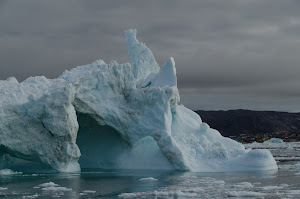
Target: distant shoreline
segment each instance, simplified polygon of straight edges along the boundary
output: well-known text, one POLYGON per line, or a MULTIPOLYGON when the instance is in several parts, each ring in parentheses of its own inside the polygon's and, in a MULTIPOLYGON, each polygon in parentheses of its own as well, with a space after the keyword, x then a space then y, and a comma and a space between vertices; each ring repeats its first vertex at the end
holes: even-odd
POLYGON ((276 138, 280 138, 286 141, 300 141, 300 113, 294 113, 274 111, 254 111, 250 110, 236 109, 238 110, 218 111, 207 111, 199 110, 195 111, 202 119, 202 121, 208 123, 212 128, 216 129, 224 136, 230 137, 239 141, 247 143, 255 141, 262 142, 273 137, 276 138))

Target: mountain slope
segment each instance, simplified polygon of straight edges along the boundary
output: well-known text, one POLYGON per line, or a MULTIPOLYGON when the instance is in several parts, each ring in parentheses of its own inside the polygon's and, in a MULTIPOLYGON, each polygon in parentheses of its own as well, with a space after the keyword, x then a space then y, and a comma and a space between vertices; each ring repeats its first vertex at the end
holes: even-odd
POLYGON ((227 136, 242 134, 254 134, 269 133, 281 131, 288 131, 292 132, 296 131, 300 131, 300 113, 274 112, 276 111, 260 111, 240 110, 218 111, 207 111, 197 110, 196 113, 200 115, 203 121, 209 124, 212 128, 217 129, 221 132, 222 135, 227 136))

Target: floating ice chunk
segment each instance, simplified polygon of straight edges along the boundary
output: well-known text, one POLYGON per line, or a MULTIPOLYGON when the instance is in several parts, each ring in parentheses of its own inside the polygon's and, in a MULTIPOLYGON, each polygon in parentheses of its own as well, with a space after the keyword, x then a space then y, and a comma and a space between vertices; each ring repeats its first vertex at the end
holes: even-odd
POLYGON ((151 181, 155 181, 159 180, 152 177, 148 177, 146 178, 142 178, 138 180, 141 181, 145 181, 143 182, 151 181))
POLYGON ((118 195, 118 197, 123 198, 132 198, 140 196, 142 194, 136 193, 122 193, 118 195))
MULTIPOLYGON (((175 198, 182 198, 180 197, 187 198, 192 198, 197 196, 197 193, 189 192, 185 191, 177 190, 164 191, 160 191, 154 190, 156 191, 146 192, 126 193, 122 193, 117 197, 124 198, 130 198, 143 197, 143 198, 148 196, 161 197, 166 198, 164 197, 170 198, 168 197, 175 198)), ((202 190, 200 191, 196 189, 196 191, 194 192, 201 192, 202 190)))
POLYGON ((7 190, 9 188, 5 187, 0 187, 0 191, 7 190))
POLYGON ((26 196, 22 196, 22 199, 31 199, 39 197, 40 196, 36 193, 37 194, 26 196))
POLYGON ((24 174, 21 172, 13 171, 10 169, 3 169, 1 170, 0 171, 0 176, 3 175, 1 176, 9 175, 13 175, 24 174))
POLYGON ((45 187, 41 189, 44 191, 49 191, 58 192, 63 191, 61 192, 66 191, 72 191, 72 189, 71 188, 61 187, 45 187))
MULTIPOLYGON (((295 171, 300 169, 300 163, 298 163, 296 164, 291 165, 287 164, 283 164, 279 165, 279 169, 286 170, 294 170, 295 171)), ((292 156, 291 159, 293 158, 292 156)))
POLYGON ((284 143, 284 141, 282 139, 278 138, 272 138, 270 139, 265 141, 264 143, 284 143))
POLYGON ((300 171, 299 173, 295 173, 295 175, 300 176, 300 171))
POLYGON ((278 168, 275 160, 271 154, 269 150, 263 149, 257 150, 259 149, 255 149, 250 151, 243 156, 239 156, 230 160, 224 164, 224 167, 229 167, 235 165, 235 169, 243 171, 248 170, 277 170, 278 168))
POLYGON ((57 187, 60 185, 53 183, 55 182, 47 182, 49 183, 44 183, 37 186, 41 187, 57 187))
POLYGON ((177 86, 177 80, 176 73, 175 62, 173 58, 171 57, 161 68, 155 81, 150 85, 156 87, 173 86, 177 86))
POLYGON ((84 190, 83 193, 89 193, 87 194, 96 193, 96 191, 92 190, 84 190))
POLYGON ((241 189, 249 189, 253 188, 253 185, 249 182, 243 182, 239 183, 235 185, 232 185, 236 188, 241 189))
POLYGON ((292 149, 293 147, 290 143, 284 142, 282 139, 278 138, 272 138, 268 140, 267 140, 262 143, 254 142, 249 144, 245 144, 244 143, 245 147, 250 148, 263 148, 267 149, 278 148, 287 148, 292 149))
POLYGON ((157 191, 155 190, 151 195, 159 197, 171 196, 172 197, 196 197, 197 195, 196 193, 182 192, 181 190, 171 191, 157 191))
POLYGON ((72 191, 72 189, 71 188, 61 187, 57 184, 56 184, 53 182, 47 182, 49 183, 44 183, 37 186, 42 187, 42 190, 45 191, 59 192, 68 191, 72 191))
POLYGON ((282 189, 286 187, 282 186, 276 186, 272 185, 274 186, 270 186, 260 187, 264 190, 272 190, 277 189, 275 190, 279 189, 282 189))
POLYGON ((257 192, 249 191, 228 191, 227 193, 228 197, 263 197, 265 194, 257 192))

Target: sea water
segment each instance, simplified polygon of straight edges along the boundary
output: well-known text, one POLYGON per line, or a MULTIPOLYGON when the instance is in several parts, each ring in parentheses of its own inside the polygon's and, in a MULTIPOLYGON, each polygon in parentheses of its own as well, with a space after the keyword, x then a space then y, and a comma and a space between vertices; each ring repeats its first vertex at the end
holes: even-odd
POLYGON ((136 170, 114 170, 84 169, 79 173, 42 173, 38 171, 27 173, 4 173, 0 174, 0 198, 105 198, 245 198, 300 198, 300 143, 293 143, 291 147, 268 147, 277 161, 279 171, 250 172, 235 172, 205 173, 170 171, 136 170))

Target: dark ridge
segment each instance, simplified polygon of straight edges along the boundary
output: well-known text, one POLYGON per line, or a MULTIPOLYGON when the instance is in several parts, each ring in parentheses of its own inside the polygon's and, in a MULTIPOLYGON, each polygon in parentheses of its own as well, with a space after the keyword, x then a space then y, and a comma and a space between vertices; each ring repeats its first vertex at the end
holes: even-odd
POLYGON ((300 113, 277 112, 275 111, 258 111, 244 110, 238 109, 240 110, 218 111, 203 111, 201 110, 195 111, 202 119, 202 121, 208 123, 211 127, 220 131, 223 136, 234 136, 242 134, 252 135, 259 134, 266 134, 278 132, 300 132, 300 113))

